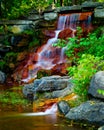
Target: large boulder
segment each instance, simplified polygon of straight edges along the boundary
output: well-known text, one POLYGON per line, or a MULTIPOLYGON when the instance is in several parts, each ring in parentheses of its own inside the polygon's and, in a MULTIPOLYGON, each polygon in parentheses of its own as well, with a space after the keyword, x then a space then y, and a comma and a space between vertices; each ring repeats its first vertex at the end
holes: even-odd
POLYGON ((4 83, 6 79, 6 76, 4 72, 0 71, 0 83, 4 83))
POLYGON ((104 102, 97 101, 91 100, 92 101, 88 101, 84 103, 77 107, 70 109, 70 111, 64 116, 70 120, 78 121, 82 121, 80 122, 85 121, 91 123, 95 123, 100 125, 104 124, 104 102))
POLYGON ((69 77, 67 76, 61 76, 63 77, 56 75, 58 76, 54 76, 44 77, 40 79, 36 79, 34 82, 34 89, 35 87, 37 92, 41 92, 52 91, 59 90, 63 89, 67 87, 69 83, 69 77))
POLYGON ((100 71, 96 73, 92 78, 88 92, 89 94, 96 98, 99 98, 104 99, 104 93, 103 95, 104 91, 104 71, 100 71))
POLYGON ((40 79, 37 79, 34 81, 35 82, 30 84, 24 85, 23 89, 23 93, 27 98, 27 95, 32 94, 35 96, 36 92, 40 92, 44 93, 44 97, 47 98, 52 98, 63 97, 69 94, 70 93, 72 93, 72 87, 73 89, 72 85, 73 86, 71 82, 71 79, 67 76, 60 76, 56 75, 58 76, 52 76, 44 77, 40 79), (46 93, 47 91, 47 95, 46 93))

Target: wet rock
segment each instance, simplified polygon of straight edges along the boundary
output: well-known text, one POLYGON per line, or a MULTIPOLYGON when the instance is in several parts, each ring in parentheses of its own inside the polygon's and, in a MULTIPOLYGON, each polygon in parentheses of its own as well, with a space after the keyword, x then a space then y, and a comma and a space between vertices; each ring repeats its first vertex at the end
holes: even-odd
POLYGON ((68 28, 63 30, 59 33, 58 38, 63 39, 67 39, 68 37, 72 37, 73 35, 73 31, 70 29, 68 28))
POLYGON ((57 107, 58 105, 58 109, 60 113, 65 115, 70 111, 70 107, 68 103, 65 101, 60 101, 59 103, 58 101, 57 107))
POLYGON ((0 83, 4 83, 6 79, 6 76, 4 72, 0 71, 0 83))
POLYGON ((55 31, 51 30, 44 30, 43 33, 44 35, 51 38, 55 37, 55 31))
POLYGON ((104 91, 104 71, 100 71, 98 72, 92 77, 90 85, 88 92, 89 94, 96 98, 99 98, 104 99, 104 95, 101 93, 100 92, 100 91, 104 91))
POLYGON ((65 117, 69 119, 69 120, 80 121, 80 122, 85 121, 91 123, 95 123, 101 125, 103 125, 104 123, 104 102, 102 102, 91 100, 92 101, 88 101, 84 103, 77 107, 70 109, 70 110, 66 115, 65 117))

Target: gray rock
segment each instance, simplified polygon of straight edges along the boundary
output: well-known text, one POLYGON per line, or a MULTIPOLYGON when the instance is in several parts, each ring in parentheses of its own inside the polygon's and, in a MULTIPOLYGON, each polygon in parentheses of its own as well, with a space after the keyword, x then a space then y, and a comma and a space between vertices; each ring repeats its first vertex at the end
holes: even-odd
POLYGON ((97 129, 99 130, 104 130, 104 126, 102 126, 97 129))
POLYGON ((44 13, 44 19, 48 21, 54 20, 58 18, 58 14, 54 12, 50 12, 48 13, 44 13))
POLYGON ((94 17, 97 18, 104 18, 104 8, 102 9, 95 9, 94 12, 94 17))
POLYGON ((0 83, 4 83, 6 79, 6 76, 4 72, 0 71, 0 83))
POLYGON ((86 1, 84 2, 83 2, 81 6, 83 7, 81 8, 95 8, 99 6, 103 6, 104 3, 100 2, 87 1, 86 1))
POLYGON ((93 101, 88 101, 84 103, 77 107, 70 109, 70 110, 66 115, 65 117, 69 119, 69 120, 80 121, 86 121, 90 123, 96 123, 101 125, 104 124, 104 102, 95 101, 91 100, 93 101))
POLYGON ((36 79, 34 82, 34 88, 36 88, 36 91, 39 92, 44 92, 48 91, 52 92, 53 90, 56 91, 54 90, 59 90, 63 89, 67 87, 69 83, 69 77, 67 76, 62 76, 64 77, 58 76, 51 76, 47 77, 44 77, 40 79, 36 79))
POLYGON ((73 91, 73 87, 74 87, 71 82, 68 86, 68 87, 65 88, 61 90, 53 91, 51 94, 52 98, 64 97, 65 96, 72 93, 73 91))
POLYGON ((36 14, 30 14, 28 17, 29 20, 39 20, 44 17, 40 16, 42 15, 36 14))
POLYGON ((73 87, 74 87, 70 82, 69 86, 61 90, 57 90, 52 92, 48 92, 47 94, 47 92, 43 94, 43 98, 50 99, 50 98, 54 98, 63 97, 68 95, 72 93, 73 91, 73 87))
POLYGON ((98 92, 102 90, 103 92, 104 90, 104 71, 100 71, 96 73, 92 78, 88 92, 90 94, 94 97, 104 99, 104 95, 101 93, 98 92))
POLYGON ((32 94, 33 94, 34 90, 35 92, 34 87, 34 83, 29 84, 25 85, 24 86, 22 91, 24 95, 25 96, 27 97, 27 95, 32 94))
POLYGON ((75 10, 80 11, 81 11, 81 6, 79 5, 75 5, 73 6, 68 6, 60 7, 60 12, 73 11, 77 11, 75 10))
POLYGON ((60 113, 66 115, 70 110, 69 104, 65 101, 60 101, 59 103, 58 101, 57 107, 58 105, 58 109, 60 113))
POLYGON ((43 97, 46 98, 52 98, 63 97, 71 93, 72 93, 73 87, 72 82, 71 84, 71 79, 67 76, 47 76, 49 77, 44 77, 40 79, 37 79, 34 81, 35 82, 30 84, 24 85, 23 90, 23 94, 27 97, 28 94, 34 94, 34 96, 35 96, 37 92, 41 92, 43 93, 43 97))

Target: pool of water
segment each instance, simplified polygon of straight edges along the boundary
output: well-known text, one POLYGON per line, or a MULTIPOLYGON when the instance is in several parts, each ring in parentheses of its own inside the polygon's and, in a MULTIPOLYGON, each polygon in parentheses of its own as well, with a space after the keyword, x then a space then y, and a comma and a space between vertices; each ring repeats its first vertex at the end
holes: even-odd
POLYGON ((79 128, 70 126, 70 124, 66 122, 63 118, 59 118, 55 112, 55 114, 43 115, 40 114, 40 115, 32 113, 24 113, 8 112, 0 112, 0 130, 85 130, 85 128, 79 128))

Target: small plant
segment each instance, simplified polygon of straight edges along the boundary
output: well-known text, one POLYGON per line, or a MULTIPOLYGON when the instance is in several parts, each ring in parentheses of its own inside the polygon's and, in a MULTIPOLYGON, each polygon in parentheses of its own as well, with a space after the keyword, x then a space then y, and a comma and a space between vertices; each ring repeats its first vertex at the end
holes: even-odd
POLYGON ((98 89, 97 92, 102 95, 104 96, 104 90, 100 89, 98 89))
POLYGON ((1 62, 0 60, 0 70, 3 70, 5 68, 6 62, 2 60, 1 62))

